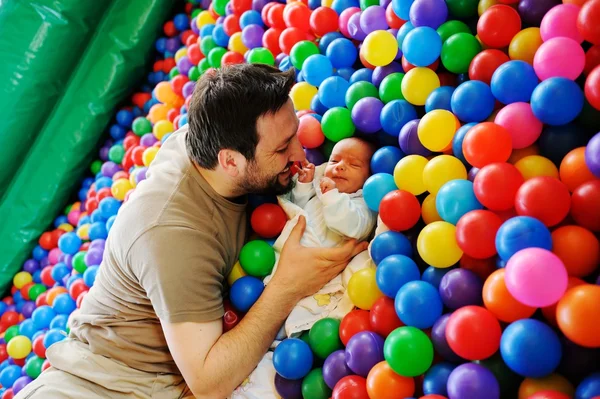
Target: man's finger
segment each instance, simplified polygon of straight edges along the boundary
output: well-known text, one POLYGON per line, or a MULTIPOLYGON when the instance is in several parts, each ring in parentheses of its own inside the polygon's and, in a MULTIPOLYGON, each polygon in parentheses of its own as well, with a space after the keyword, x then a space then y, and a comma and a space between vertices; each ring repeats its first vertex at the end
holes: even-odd
POLYGON ((288 239, 293 241, 291 242, 295 242, 299 243, 302 236, 303 236, 306 226, 306 221, 304 216, 299 216, 298 221, 292 230, 288 239))

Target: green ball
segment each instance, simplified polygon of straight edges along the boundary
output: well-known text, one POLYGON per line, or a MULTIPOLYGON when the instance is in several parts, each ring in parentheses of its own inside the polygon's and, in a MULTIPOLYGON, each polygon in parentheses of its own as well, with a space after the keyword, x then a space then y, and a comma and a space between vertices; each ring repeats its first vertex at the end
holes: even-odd
POLYGON ((18 325, 14 325, 6 329, 4 336, 5 343, 8 344, 10 340, 16 336, 20 335, 19 327, 18 325))
POLYGON ((405 75, 404 73, 392 73, 384 78, 381 83, 379 89, 379 96, 382 101, 386 104, 394 100, 403 100, 405 99, 402 93, 401 87, 402 81, 405 75))
POLYGON ((191 19, 195 18, 203 11, 200 9, 194 9, 191 14, 191 19))
POLYGON ((32 356, 27 362, 24 367, 25 372, 30 378, 35 379, 41 374, 43 365, 45 360, 36 356, 32 356))
POLYGON ((309 331, 304 331, 300 334, 302 335, 298 338, 300 339, 310 346, 309 337, 309 331))
MULTIPOLYGON (((214 0, 213 3, 214 12, 221 16, 225 16, 226 12, 226 7, 229 2, 229 0, 214 0)), ((208 53, 203 53, 206 54, 208 53)))
POLYGON ((197 66, 192 66, 189 71, 188 74, 188 78, 192 81, 197 81, 200 77, 200 72, 197 66))
POLYGON ((512 371, 505 363, 499 353, 497 353, 491 357, 484 360, 477 360, 472 363, 480 364, 485 367, 493 373, 499 383, 501 392, 501 397, 510 398, 514 398, 518 396, 518 390, 523 378, 512 371))
MULTIPOLYGON (((98 160, 96 160, 91 164, 90 168, 91 172, 95 175, 101 171, 102 163, 103 165, 102 161, 98 160)), ((69 210, 70 212, 70 207, 69 210)), ((68 215, 68 212, 67 213, 68 215)))
POLYGON ((204 55, 208 55, 212 49, 213 49, 219 46, 215 43, 215 42, 212 36, 206 36, 201 39, 201 41, 200 45, 201 51, 204 55))
POLYGON ((373 6, 378 6, 380 5, 380 1, 378 0, 359 0, 361 11, 363 11, 367 9, 368 7, 373 6))
POLYGON ((170 70, 169 75, 170 79, 172 79, 176 76, 180 74, 178 68, 176 67, 174 67, 170 70))
POLYGON ((453 73, 459 74, 468 72, 469 66, 472 60, 481 50, 481 45, 474 35, 467 33, 461 32, 453 35, 446 40, 443 44, 441 54, 441 59, 444 66, 447 70, 453 73))
POLYGON ((378 89, 372 83, 364 81, 359 81, 352 84, 348 89, 345 96, 345 102, 348 109, 351 110, 358 101, 363 98, 367 97, 371 97, 378 98, 379 96, 378 89))
POLYGON ((447 8, 448 6, 449 11, 454 17, 463 19, 472 17, 477 15, 478 9, 479 0, 446 0, 447 8))
POLYGON ((332 353, 339 349, 343 349, 343 345, 340 339, 339 334, 340 320, 331 318, 325 318, 316 322, 310 330, 309 335, 309 344, 314 354, 320 358, 325 359, 332 353))
POLYGON ((148 133, 152 132, 152 125, 150 121, 146 118, 141 116, 136 118, 135 118, 132 124, 132 129, 135 134, 140 137, 148 133))
POLYGON ((87 268, 87 266, 85 262, 85 256, 87 253, 87 251, 81 251, 79 252, 73 256, 72 263, 73 269, 77 271, 78 273, 83 274, 87 268))
POLYGON ((438 27, 437 31, 443 43, 449 38, 453 35, 457 33, 472 33, 468 26, 464 22, 456 20, 451 20, 444 23, 439 27, 438 27))
POLYGON ((116 144, 111 147, 108 153, 108 156, 109 160, 117 164, 121 164, 122 161, 125 155, 125 150, 123 146, 119 144, 116 144))
MULTIPOLYGON (((64 211, 64 215, 68 215, 70 212, 73 206, 73 204, 71 204, 66 206, 64 211)), ((93 161, 91 169, 92 169, 92 173, 94 174, 98 173, 100 170, 100 169, 96 172, 94 173, 94 168, 93 170, 94 164, 94 163, 99 162, 102 163, 99 161, 93 161)), ((100 166, 101 168, 101 165, 100 166)))
POLYGON ((384 357, 394 372, 405 377, 414 377, 425 373, 432 364, 434 352, 432 343, 428 336, 422 331, 414 327, 404 326, 392 331, 385 341, 384 346, 384 357))
POLYGON ((28 293, 29 296, 32 301, 35 301, 38 297, 40 295, 44 292, 46 291, 46 287, 42 284, 35 284, 29 288, 28 293))
POLYGON ((322 119, 322 129, 325 137, 334 142, 337 142, 345 138, 352 137, 355 131, 355 126, 352 120, 350 109, 339 107, 335 107, 326 111, 322 119))
POLYGON ((201 75, 205 72, 210 68, 211 68, 208 58, 204 58, 199 62, 198 67, 198 69, 201 75))
POLYGON ((221 62, 222 58, 227 51, 225 48, 221 47, 216 47, 212 49, 208 55, 209 64, 214 68, 220 68, 221 66, 221 62))
POLYGON ((319 54, 319 50, 317 46, 313 42, 305 40, 297 43, 292 47, 290 54, 290 58, 292 63, 295 68, 301 70, 304 63, 306 59, 312 55, 319 54))
POLYGON ((254 48, 249 51, 247 59, 249 64, 266 64, 271 66, 275 66, 275 59, 273 55, 269 49, 262 47, 257 47, 259 48, 254 48))
POLYGON ((303 398, 308 399, 327 399, 332 395, 332 391, 325 382, 323 377, 322 368, 317 368, 310 371, 304 378, 302 382, 302 394, 303 398))
POLYGON ((254 240, 245 244, 241 250, 240 255, 240 264, 244 270, 248 275, 261 278, 267 276, 271 273, 275 263, 275 251, 268 243, 262 240, 254 240))

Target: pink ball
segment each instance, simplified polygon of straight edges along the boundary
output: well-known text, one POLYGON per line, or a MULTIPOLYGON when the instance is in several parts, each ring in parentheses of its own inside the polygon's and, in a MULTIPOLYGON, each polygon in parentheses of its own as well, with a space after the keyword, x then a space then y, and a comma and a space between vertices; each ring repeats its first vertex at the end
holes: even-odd
POLYGON ((78 210, 72 210, 67 216, 68 221, 71 225, 76 226, 77 226, 80 216, 81 212, 78 210))
POLYGON ((523 304, 534 307, 545 307, 557 303, 567 290, 568 276, 565 266, 558 256, 545 249, 539 248, 527 248, 519 251, 511 257, 507 263, 505 271, 505 283, 508 290, 513 297, 523 304))
POLYGON ((517 102, 508 105, 501 109, 496 116, 495 123, 506 128, 512 136, 512 145, 514 149, 520 149, 525 148, 533 144, 539 137, 542 131, 543 123, 537 119, 533 113, 529 103, 517 102))
POLYGON ((348 38, 352 38, 348 30, 348 23, 351 17, 355 14, 361 11, 361 9, 357 7, 351 7, 346 9, 341 13, 338 21, 340 30, 341 33, 348 38))
POLYGON ((586 60, 585 52, 579 43, 572 39, 567 37, 555 37, 543 43, 535 53, 533 66, 538 77, 543 80, 553 77, 564 77, 571 80, 575 80, 583 71, 586 60))
POLYGON ((579 43, 582 43, 584 39, 577 27, 577 20, 580 8, 579 6, 572 4, 560 4, 549 10, 543 18, 540 26, 542 41, 547 41, 552 38, 557 37, 567 37, 572 39, 579 43))
POLYGON ((59 248, 55 248, 51 250, 50 251, 48 255, 48 259, 51 265, 53 265, 57 264, 62 253, 59 248))

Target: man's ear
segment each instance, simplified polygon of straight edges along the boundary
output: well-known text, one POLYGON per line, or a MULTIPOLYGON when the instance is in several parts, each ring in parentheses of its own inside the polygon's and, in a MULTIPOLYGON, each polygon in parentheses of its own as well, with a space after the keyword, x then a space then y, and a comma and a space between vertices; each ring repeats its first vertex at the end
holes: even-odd
POLYGON ((224 149, 219 152, 218 157, 218 161, 219 167, 223 169, 226 173, 232 177, 236 177, 240 175, 241 171, 245 168, 246 162, 245 158, 238 152, 230 149, 224 149))

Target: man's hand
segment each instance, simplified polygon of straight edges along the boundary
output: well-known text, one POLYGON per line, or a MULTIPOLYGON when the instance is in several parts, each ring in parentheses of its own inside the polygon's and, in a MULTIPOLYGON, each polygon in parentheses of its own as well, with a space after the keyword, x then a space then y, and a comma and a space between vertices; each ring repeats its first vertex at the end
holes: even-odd
POLYGON ((333 189, 336 188, 336 183, 331 179, 327 177, 323 177, 320 182, 320 186, 322 194, 324 194, 333 189))
POLYGON ((295 166, 296 170, 298 174, 298 181, 302 183, 309 183, 313 181, 314 177, 315 169, 315 165, 311 163, 306 160, 301 162, 301 167, 295 166))

